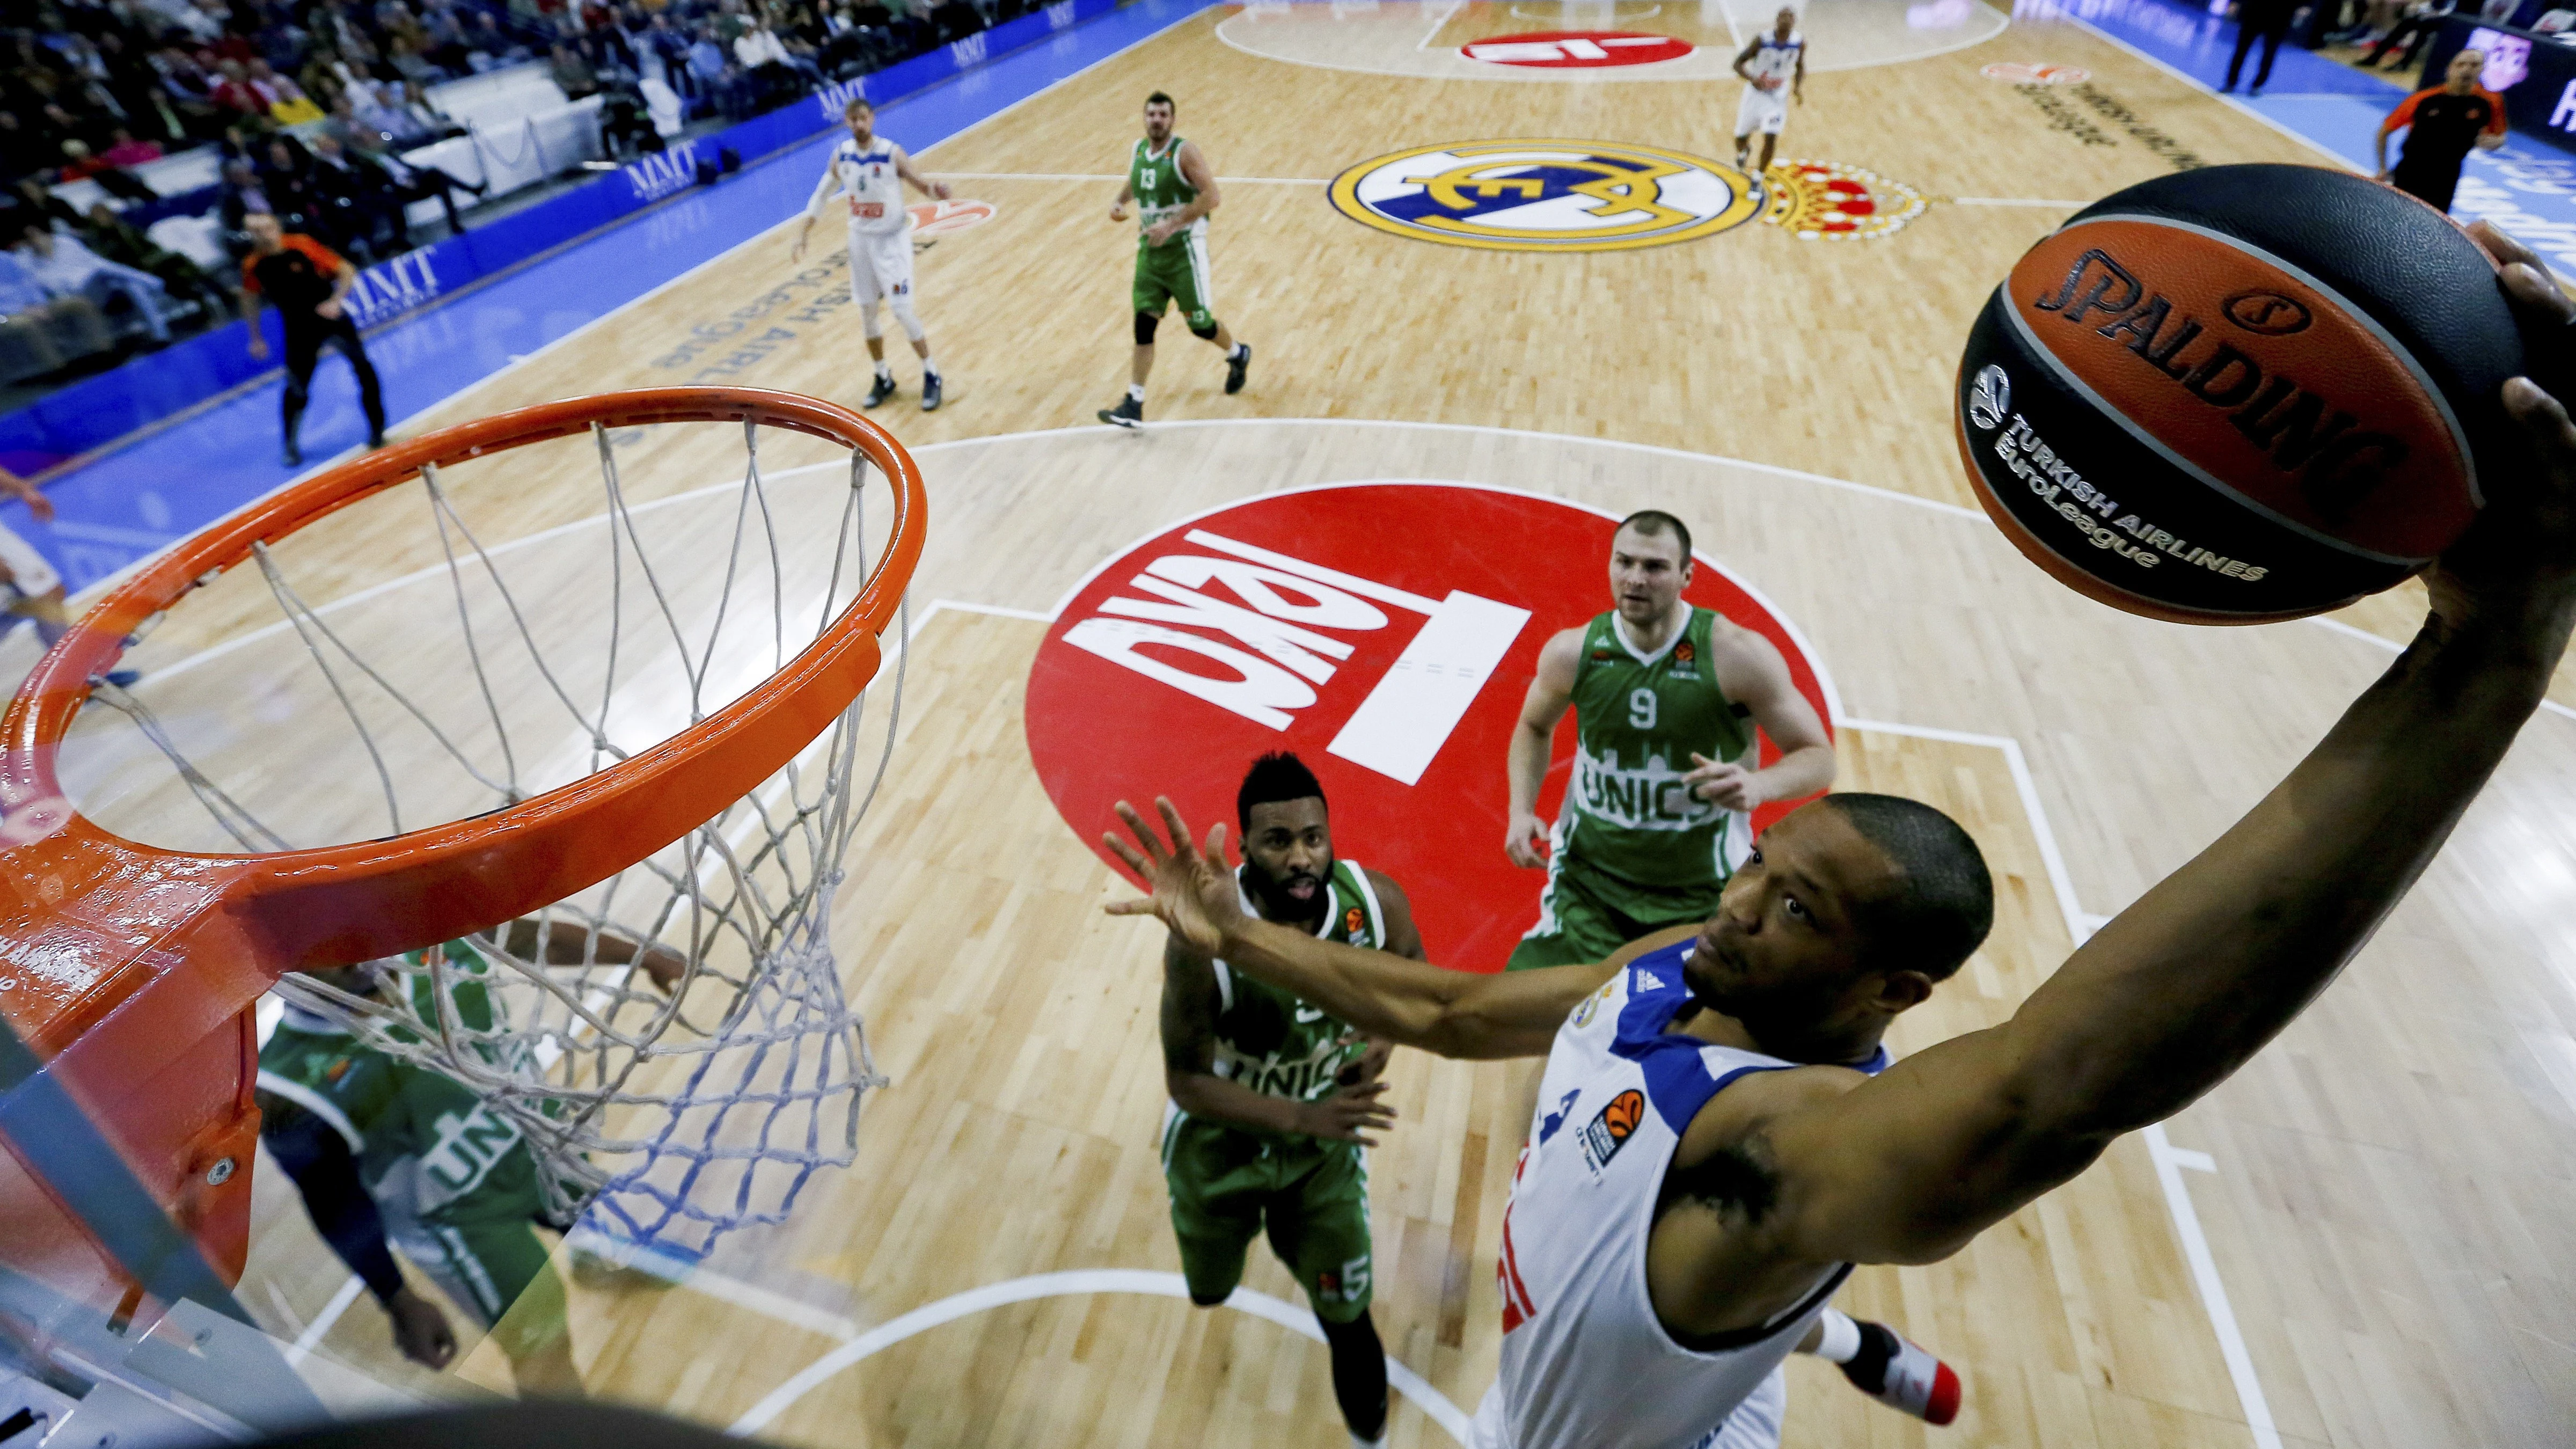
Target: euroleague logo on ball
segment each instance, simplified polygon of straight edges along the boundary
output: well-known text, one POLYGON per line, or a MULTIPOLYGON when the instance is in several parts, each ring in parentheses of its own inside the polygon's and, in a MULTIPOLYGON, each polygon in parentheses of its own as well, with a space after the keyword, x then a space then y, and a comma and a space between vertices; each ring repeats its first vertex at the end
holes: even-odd
MULTIPOLYGON (((1121 798, 1142 807, 1167 794, 1195 828, 1238 824, 1233 802, 1246 768, 1264 752, 1294 750, 1323 782, 1339 857, 1387 872, 1405 886, 1432 960, 1473 970, 1496 971, 1536 916, 1543 873, 1511 865, 1502 846, 1510 806, 1503 768, 1540 649, 1554 633, 1597 616, 1609 602, 1606 567, 1617 518, 1539 495, 1465 485, 1360 482, 1261 495, 1179 523, 1114 558, 1067 596, 1030 669, 1025 723, 1032 764, 1063 820, 1096 848, 1121 798)), ((1826 691, 1794 629, 1715 561, 1700 557, 1685 598, 1769 639, 1821 718, 1831 719, 1826 691)), ((1571 731, 1553 758, 1538 806, 1554 813, 1571 770, 1571 731)), ((1757 828, 1786 810, 1784 803, 1756 812, 1757 828)))
POLYGON ((1968 407, 1969 419, 1980 430, 1991 431, 2001 426, 2011 414, 2011 388, 2008 374, 2001 365, 1989 364, 1978 372, 1968 407))

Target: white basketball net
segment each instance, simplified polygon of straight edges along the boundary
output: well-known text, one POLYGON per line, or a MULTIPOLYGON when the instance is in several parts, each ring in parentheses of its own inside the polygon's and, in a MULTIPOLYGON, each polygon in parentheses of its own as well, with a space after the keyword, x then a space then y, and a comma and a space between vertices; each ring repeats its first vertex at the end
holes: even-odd
MULTIPOLYGON (((420 569, 313 605, 297 575, 326 576, 346 545, 294 535, 254 554, 279 621, 246 630, 214 649, 156 668, 130 690, 101 683, 64 746, 64 781, 86 814, 124 835, 185 848, 265 852, 389 834, 484 813, 610 767, 705 717, 788 664, 858 592, 867 574, 864 455, 763 475, 760 428, 746 423, 740 483, 634 498, 620 467, 644 433, 725 425, 672 424, 611 434, 593 427, 602 510, 595 518, 487 549, 436 469, 348 511, 379 520, 410 503, 420 569)), ((516 1126, 541 1160, 554 1208, 612 1236, 695 1257, 731 1228, 782 1220, 815 1170, 851 1161, 863 1093, 880 1083, 829 939, 844 855, 883 777, 902 695, 900 650, 877 681, 798 758, 702 827, 580 895, 467 939, 471 949, 375 962, 375 990, 358 995, 290 974, 279 992, 391 1053, 462 1080, 516 1126), (890 696, 872 721, 868 693, 890 696)), ((466 467, 508 486, 510 453, 466 467)))

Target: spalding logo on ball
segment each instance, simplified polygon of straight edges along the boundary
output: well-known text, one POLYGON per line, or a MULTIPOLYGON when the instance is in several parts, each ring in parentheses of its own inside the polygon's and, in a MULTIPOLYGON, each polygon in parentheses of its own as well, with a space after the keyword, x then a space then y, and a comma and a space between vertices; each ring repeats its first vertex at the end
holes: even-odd
POLYGON ((2504 473, 2500 385, 2522 368, 2522 347, 2490 259, 2445 217, 2409 196, 2348 173, 2300 166, 2253 165, 2204 168, 2131 187, 2085 209, 2018 262, 1976 321, 1958 377, 1958 440, 1981 503, 2025 556, 2082 593, 2135 613, 2188 622, 2251 623, 2320 613, 2391 585, 2427 565, 2471 524, 2484 500, 2481 479, 2504 473))

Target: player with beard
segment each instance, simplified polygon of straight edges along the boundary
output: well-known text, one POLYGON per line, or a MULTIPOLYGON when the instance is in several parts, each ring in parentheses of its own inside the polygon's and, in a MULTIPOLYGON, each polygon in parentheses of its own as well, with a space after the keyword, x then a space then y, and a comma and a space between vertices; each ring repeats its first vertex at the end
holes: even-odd
MULTIPOLYGON (((2115 1139, 2175 1114, 2236 1071, 2325 989, 2429 864, 2544 696, 2576 622, 2576 424, 2542 387, 2520 376, 2502 386, 2497 428, 2531 459, 2427 574, 2431 611, 2414 641, 2274 790, 2220 837, 2089 938, 2001 1024, 1941 1042, 1891 1065, 1881 1037, 1980 947, 1993 921, 1993 881, 1973 840, 1940 810, 1889 795, 1828 794, 1767 829, 1705 923, 1637 940, 1603 963, 1478 976, 1352 947, 1254 917, 1221 867, 1222 825, 1200 846, 1167 800, 1158 831, 1122 801, 1117 810, 1135 839, 1106 838, 1154 894, 1106 907, 1113 915, 1155 914, 1179 941, 1384 1039, 1466 1059, 1546 1055, 1542 1088, 1499 1233, 1503 1337, 1497 1381, 1475 1417, 1473 1449, 1746 1449, 1778 1443, 1782 1363, 1854 1263, 1934 1263, 2093 1163, 2115 1139)), ((2531 335, 2561 336, 2576 312, 2533 253, 2481 222, 2471 229, 2531 335)))
MULTIPOLYGON (((1176 932, 1167 940, 1160 1026, 1170 1098, 1162 1147, 1173 1221, 1192 1302, 1203 1307, 1222 1304, 1242 1277, 1250 1242, 1262 1231, 1303 1288, 1328 1340, 1336 1398, 1355 1446, 1383 1444, 1388 1409, 1384 1352, 1370 1316, 1372 1266, 1365 1149, 1394 1116, 1379 1076, 1391 1051, 1288 992, 1234 972, 1224 958, 1194 948, 1176 932)), ((1243 861, 1229 885, 1244 911, 1314 937, 1421 961, 1425 952, 1403 889, 1389 876, 1336 857, 1322 785, 1298 757, 1283 751, 1255 761, 1237 792, 1243 861)))

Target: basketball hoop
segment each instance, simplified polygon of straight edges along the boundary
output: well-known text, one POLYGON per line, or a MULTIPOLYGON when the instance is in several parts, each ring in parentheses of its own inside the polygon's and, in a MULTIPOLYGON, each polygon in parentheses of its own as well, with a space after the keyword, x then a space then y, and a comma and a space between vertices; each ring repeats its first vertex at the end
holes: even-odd
MULTIPOLYGON (((76 1096, 229 1278, 242 1266, 249 1194, 251 1160, 252 1002, 269 989, 470 1084, 538 1150, 565 1208, 591 1204, 594 1225, 690 1256, 736 1225, 777 1220, 816 1167, 849 1161, 861 1095, 877 1079, 829 947, 830 906, 844 854, 892 746, 900 660, 879 746, 861 749, 868 695, 922 546, 927 501, 915 463, 890 435, 846 408, 789 393, 669 387, 560 401, 438 431, 322 472, 173 547, 109 593, 46 656, 0 719, 0 1015, 76 1096), (601 513, 488 546, 489 518, 524 506, 513 485, 595 455, 601 513), (681 438, 664 456, 694 467, 728 428, 740 427, 740 483, 654 491, 635 477, 643 438, 681 438), (372 962, 380 988, 356 995, 289 973, 372 962), (142 640, 197 615, 201 651, 167 662, 142 640), (872 560, 865 539, 872 468, 891 493, 891 524, 872 560), (121 660, 147 669, 131 691, 104 682, 121 660), (779 469, 781 448, 822 460, 779 469), (283 620, 254 622, 263 597, 283 620)), ((66 1241, 5 1255, 76 1297, 125 1281, 15 1156, 0 1159, 0 1224, 59 1223, 66 1241)))

